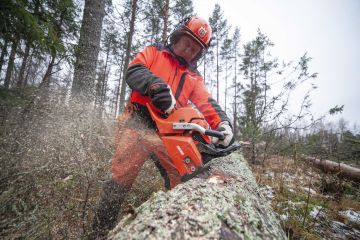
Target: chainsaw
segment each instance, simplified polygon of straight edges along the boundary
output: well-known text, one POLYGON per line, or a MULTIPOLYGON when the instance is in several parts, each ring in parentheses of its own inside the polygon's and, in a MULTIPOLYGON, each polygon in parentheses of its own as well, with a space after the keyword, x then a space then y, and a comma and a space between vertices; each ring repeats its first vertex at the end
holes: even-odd
POLYGON ((175 109, 172 113, 166 116, 161 113, 151 104, 147 103, 147 107, 151 116, 157 127, 157 132, 163 143, 174 165, 178 171, 181 177, 181 180, 184 182, 194 177, 204 169, 204 165, 214 158, 225 156, 240 148, 239 144, 235 143, 225 148, 219 148, 211 142, 211 137, 215 137, 223 140, 225 136, 222 132, 211 130, 208 123, 203 116, 197 109, 190 105, 180 108, 175 109))

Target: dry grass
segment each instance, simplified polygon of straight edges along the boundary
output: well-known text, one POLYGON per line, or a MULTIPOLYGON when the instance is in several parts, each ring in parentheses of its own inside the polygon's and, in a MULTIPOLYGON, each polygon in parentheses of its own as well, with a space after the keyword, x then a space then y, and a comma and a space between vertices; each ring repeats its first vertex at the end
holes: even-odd
MULTIPOLYGON (((1 108, 5 110, 0 119, 0 159, 1 163, 0 176, 0 238, 7 239, 21 238, 30 239, 75 239, 86 238, 90 231, 94 207, 100 194, 102 183, 109 178, 110 170, 110 162, 114 149, 113 143, 117 121, 111 117, 100 118, 94 107, 74 104, 70 106, 57 101, 57 96, 55 92, 52 97, 38 98, 30 105, 26 101, 6 107, 2 104, 1 108)), ((138 179, 126 202, 136 207, 144 201, 156 190, 162 185, 162 181, 152 163, 148 162, 138 179)))

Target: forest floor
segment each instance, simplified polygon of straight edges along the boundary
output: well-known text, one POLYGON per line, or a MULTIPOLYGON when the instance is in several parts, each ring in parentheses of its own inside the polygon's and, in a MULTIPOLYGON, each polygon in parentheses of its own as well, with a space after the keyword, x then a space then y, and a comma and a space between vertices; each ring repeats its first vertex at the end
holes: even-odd
POLYGON ((360 239, 360 192, 359 183, 343 180, 333 175, 325 174, 318 169, 312 167, 306 162, 299 160, 295 161, 287 157, 274 156, 267 159, 262 165, 253 165, 252 169, 256 177, 258 183, 263 193, 272 203, 273 209, 279 216, 282 225, 286 233, 290 239, 360 239))

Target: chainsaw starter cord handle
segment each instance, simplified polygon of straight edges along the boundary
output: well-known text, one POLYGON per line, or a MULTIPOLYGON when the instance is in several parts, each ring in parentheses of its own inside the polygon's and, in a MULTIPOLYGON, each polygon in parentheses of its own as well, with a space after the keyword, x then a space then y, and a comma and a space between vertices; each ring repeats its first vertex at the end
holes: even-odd
POLYGON ((225 139, 225 135, 221 132, 207 129, 206 131, 205 129, 205 134, 210 136, 215 137, 221 140, 224 140, 225 139))

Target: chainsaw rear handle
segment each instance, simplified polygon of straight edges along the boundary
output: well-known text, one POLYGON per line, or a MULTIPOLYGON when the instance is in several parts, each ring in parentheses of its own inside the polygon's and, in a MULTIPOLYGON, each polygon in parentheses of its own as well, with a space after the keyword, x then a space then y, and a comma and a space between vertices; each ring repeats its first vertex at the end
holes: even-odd
POLYGON ((215 137, 221 140, 224 140, 225 138, 225 134, 224 136, 223 132, 216 131, 207 129, 206 131, 205 129, 205 134, 210 136, 215 137))

